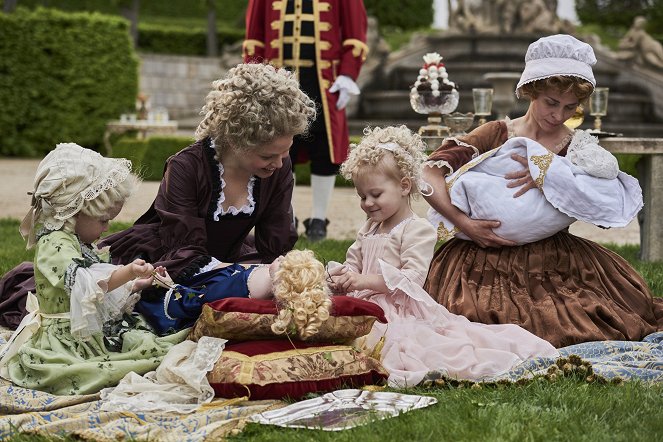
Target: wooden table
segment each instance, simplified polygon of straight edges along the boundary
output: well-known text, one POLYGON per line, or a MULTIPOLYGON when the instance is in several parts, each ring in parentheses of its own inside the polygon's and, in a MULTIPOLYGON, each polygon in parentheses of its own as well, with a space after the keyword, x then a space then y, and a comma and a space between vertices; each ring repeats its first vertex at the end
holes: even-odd
POLYGON ((110 143, 110 136, 113 134, 119 134, 134 130, 138 132, 138 138, 143 139, 147 137, 148 132, 157 133, 175 133, 178 128, 178 122, 171 120, 166 122, 147 120, 123 121, 117 120, 115 121, 111 121, 106 124, 106 129, 104 135, 103 140, 107 155, 111 157, 112 151, 112 147, 110 143))
POLYGON ((640 227, 641 237, 641 259, 648 261, 663 261, 663 138, 641 138, 612 137, 600 139, 600 144, 612 153, 629 154, 637 154, 642 155, 642 163, 639 172, 639 180, 643 191, 644 205, 642 210, 643 220, 640 227))

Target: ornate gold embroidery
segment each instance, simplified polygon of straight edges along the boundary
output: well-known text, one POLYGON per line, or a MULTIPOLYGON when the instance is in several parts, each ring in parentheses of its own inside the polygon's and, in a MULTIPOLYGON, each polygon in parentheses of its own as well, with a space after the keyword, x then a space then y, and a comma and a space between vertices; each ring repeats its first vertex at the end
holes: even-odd
POLYGON ((255 48, 258 47, 263 48, 266 46, 261 41, 257 40, 250 39, 244 41, 242 47, 244 54, 248 56, 253 56, 255 53, 255 48))
POLYGON ((327 2, 319 2, 318 5, 319 10, 322 12, 327 12, 331 10, 331 4, 327 2))
POLYGON ((354 57, 361 57, 363 62, 365 60, 369 51, 367 44, 357 39, 347 39, 342 42, 343 47, 348 45, 353 46, 352 53, 354 57))
POLYGON ((443 223, 439 223, 439 225, 437 231, 438 239, 444 241, 446 241, 454 237, 456 233, 460 232, 460 229, 456 226, 455 226, 451 229, 446 229, 443 223))
POLYGON ((540 171, 538 176, 535 180, 535 184, 539 189, 543 188, 544 181, 546 173, 552 162, 555 155, 553 152, 548 152, 547 154, 541 155, 532 155, 530 158, 533 163, 538 167, 540 171))

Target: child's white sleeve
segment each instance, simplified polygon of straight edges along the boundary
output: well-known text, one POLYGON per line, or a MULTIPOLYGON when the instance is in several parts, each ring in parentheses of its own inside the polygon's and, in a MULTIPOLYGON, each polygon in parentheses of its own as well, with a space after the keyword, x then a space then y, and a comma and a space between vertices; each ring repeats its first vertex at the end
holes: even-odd
POLYGON ((141 295, 132 292, 133 281, 128 282, 108 293, 108 282, 113 272, 121 266, 104 263, 95 263, 88 267, 80 267, 76 269, 74 281, 71 287, 70 300, 71 332, 74 337, 84 340, 94 334, 102 332, 104 323, 119 318, 125 313, 131 312, 141 295))
POLYGON ((566 157, 575 165, 579 167, 589 175, 600 178, 612 179, 616 178, 619 172, 619 166, 616 157, 611 153, 599 145, 598 138, 582 130, 578 130, 574 136, 569 146, 566 157))

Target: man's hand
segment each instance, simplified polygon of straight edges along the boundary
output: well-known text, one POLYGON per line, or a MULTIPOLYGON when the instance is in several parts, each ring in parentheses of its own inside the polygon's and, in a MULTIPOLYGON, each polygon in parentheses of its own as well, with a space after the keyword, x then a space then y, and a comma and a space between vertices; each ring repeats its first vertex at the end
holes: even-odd
POLYGON ((332 94, 338 92, 339 94, 336 105, 336 109, 340 110, 344 109, 347 105, 352 95, 359 95, 360 91, 357 85, 352 78, 344 75, 339 75, 336 79, 332 85, 329 90, 332 94))

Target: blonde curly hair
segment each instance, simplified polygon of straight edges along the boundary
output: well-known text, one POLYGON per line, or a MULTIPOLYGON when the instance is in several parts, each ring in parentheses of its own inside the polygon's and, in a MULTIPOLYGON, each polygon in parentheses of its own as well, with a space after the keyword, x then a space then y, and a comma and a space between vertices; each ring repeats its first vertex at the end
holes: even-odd
POLYGON ((201 111, 204 116, 194 134, 197 140, 209 137, 214 141, 218 157, 224 149, 251 150, 270 142, 278 137, 305 133, 316 114, 315 104, 299 87, 299 83, 294 74, 284 69, 264 64, 251 63, 238 65, 229 70, 225 78, 213 82, 213 87, 206 97, 206 102, 201 111))
POLYGON ((274 298, 279 308, 279 313, 274 323, 271 327, 274 333, 279 334, 296 332, 301 339, 305 340, 318 332, 321 325, 330 317, 331 295, 325 279, 326 272, 323 264, 315 258, 314 253, 310 250, 291 250, 281 260, 280 265, 274 276, 274 298))
POLYGON ((422 172, 423 163, 426 159, 425 152, 426 146, 421 137, 408 129, 405 125, 380 128, 365 128, 363 137, 358 145, 352 144, 349 156, 341 166, 340 171, 343 177, 349 180, 354 180, 365 173, 373 173, 377 170, 399 181, 404 178, 408 178, 412 184, 409 197, 417 198, 420 194, 423 183, 422 172))

